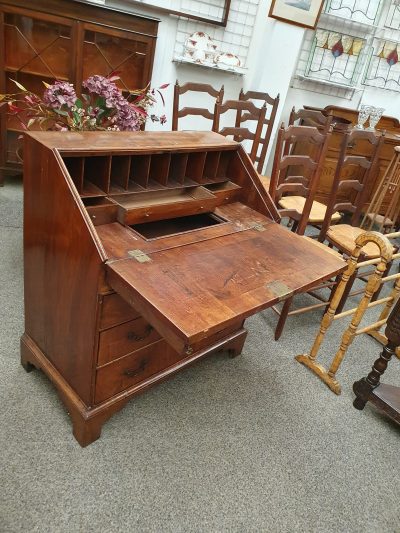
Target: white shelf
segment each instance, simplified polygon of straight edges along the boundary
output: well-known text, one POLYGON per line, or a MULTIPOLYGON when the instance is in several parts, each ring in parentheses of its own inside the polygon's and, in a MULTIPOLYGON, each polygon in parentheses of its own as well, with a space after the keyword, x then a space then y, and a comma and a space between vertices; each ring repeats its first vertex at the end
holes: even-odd
POLYGON ((370 33, 379 27, 376 25, 367 23, 354 20, 353 19, 330 13, 323 12, 320 17, 318 27, 325 22, 336 22, 339 24, 352 25, 354 29, 361 30, 366 33, 370 33))
POLYGON ((242 76, 247 72, 247 69, 243 67, 230 66, 224 65, 219 65, 215 63, 210 62, 202 63, 193 61, 183 56, 174 56, 173 61, 179 63, 187 64, 199 67, 206 68, 216 71, 225 72, 242 76))
POLYGON ((355 86, 343 84, 336 82, 311 77, 298 74, 297 73, 294 77, 302 81, 310 82, 315 83, 319 83, 324 85, 336 87, 353 91, 357 90, 355 86))

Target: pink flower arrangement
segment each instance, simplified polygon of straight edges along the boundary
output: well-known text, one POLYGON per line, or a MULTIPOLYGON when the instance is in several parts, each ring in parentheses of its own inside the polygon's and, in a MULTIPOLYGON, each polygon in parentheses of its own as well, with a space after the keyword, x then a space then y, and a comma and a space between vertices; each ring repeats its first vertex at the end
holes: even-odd
MULTIPOLYGON (((38 126, 42 129, 65 131, 107 130, 114 131, 139 131, 149 116, 148 110, 156 101, 155 94, 159 94, 164 104, 164 100, 161 91, 169 85, 167 83, 156 89, 147 88, 142 90, 132 91, 125 97, 115 82, 120 78, 114 74, 107 77, 93 75, 83 82, 84 93, 79 98, 72 84, 64 81, 56 81, 51 85, 45 84, 46 88, 42 98, 29 91, 19 83, 13 80, 21 93, 0 95, 0 105, 8 104, 8 112, 19 120, 23 129, 29 129, 33 126, 38 126)), ((166 121, 165 114, 159 117, 153 114, 149 117, 153 122, 158 121, 163 125, 166 121)))

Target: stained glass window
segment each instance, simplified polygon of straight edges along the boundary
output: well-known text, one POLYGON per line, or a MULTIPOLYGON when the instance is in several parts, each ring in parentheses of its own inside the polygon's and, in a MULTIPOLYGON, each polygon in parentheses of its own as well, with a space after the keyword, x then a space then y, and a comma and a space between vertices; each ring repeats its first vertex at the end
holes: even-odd
POLYGON ((399 60, 400 54, 400 43, 386 40, 375 39, 373 47, 373 51, 371 55, 363 82, 366 85, 400 91, 400 64, 399 60))
POLYGON ((315 79, 328 81, 350 86, 354 85, 358 78, 361 63, 360 58, 366 41, 362 38, 327 30, 321 28, 316 30, 305 72, 305 76, 315 79))

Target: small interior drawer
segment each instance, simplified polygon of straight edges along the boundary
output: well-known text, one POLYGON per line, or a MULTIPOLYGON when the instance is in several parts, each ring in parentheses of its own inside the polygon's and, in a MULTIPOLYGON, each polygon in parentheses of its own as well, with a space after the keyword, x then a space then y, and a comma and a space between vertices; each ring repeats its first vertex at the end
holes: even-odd
POLYGON ((128 321, 140 316, 140 314, 116 293, 102 296, 100 316, 100 322, 99 329, 105 329, 128 321))
POLYGON ((98 355, 98 366, 106 364, 114 360, 137 350, 154 342, 161 338, 158 333, 144 318, 140 317, 128 322, 101 332, 100 335, 98 355))
POLYGON ((200 186, 149 192, 118 196, 113 198, 120 204, 118 214, 118 220, 122 223, 127 225, 178 216, 183 216, 212 210, 218 203, 217 197, 204 187, 200 186))
POLYGON ((102 197, 88 198, 83 198, 83 202, 90 217, 94 225, 99 225, 111 223, 117 221, 118 205, 108 198, 102 197))
POLYGON ((96 381, 95 403, 99 403, 124 390, 169 367, 185 356, 176 352, 163 340, 159 340, 139 350, 108 365, 102 367, 97 370, 96 381))
POLYGON ((230 181, 225 181, 227 182, 222 182, 205 185, 207 189, 218 198, 218 205, 225 203, 230 202, 239 197, 242 189, 240 186, 230 181))

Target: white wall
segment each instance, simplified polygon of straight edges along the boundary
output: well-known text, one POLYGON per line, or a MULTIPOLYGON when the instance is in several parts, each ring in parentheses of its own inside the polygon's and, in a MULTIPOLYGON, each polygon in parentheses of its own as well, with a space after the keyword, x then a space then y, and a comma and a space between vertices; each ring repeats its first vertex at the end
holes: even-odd
MULTIPOLYGON (((237 98, 240 89, 270 92, 272 97, 279 93, 281 98, 275 128, 279 127, 282 120, 286 122, 293 105, 297 108, 307 105, 322 107, 329 105, 337 105, 356 109, 360 102, 361 93, 355 92, 351 101, 344 99, 290 87, 292 77, 295 72, 305 30, 299 27, 268 18, 270 0, 260 0, 246 67, 248 72, 243 76, 225 72, 220 72, 199 66, 174 63, 173 58, 178 18, 160 14, 143 6, 132 5, 128 0, 107 0, 107 4, 155 17, 160 19, 152 82, 153 87, 169 82, 170 86, 164 91, 166 103, 165 109, 160 105, 154 110, 158 114, 166 113, 168 122, 163 128, 158 124, 149 124, 148 129, 171 130, 171 120, 173 96, 173 86, 177 78, 181 84, 190 81, 208 83, 217 88, 224 84, 225 90, 225 99, 237 98)), ((400 96, 392 92, 366 88, 362 102, 384 107, 387 114, 400 118, 400 96)), ((198 117, 191 117, 180 123, 180 129, 209 129, 210 123, 198 117)), ((206 96, 196 95, 183 100, 185 105, 207 106, 206 96)), ((207 31, 200 22, 199 29, 207 31)))

